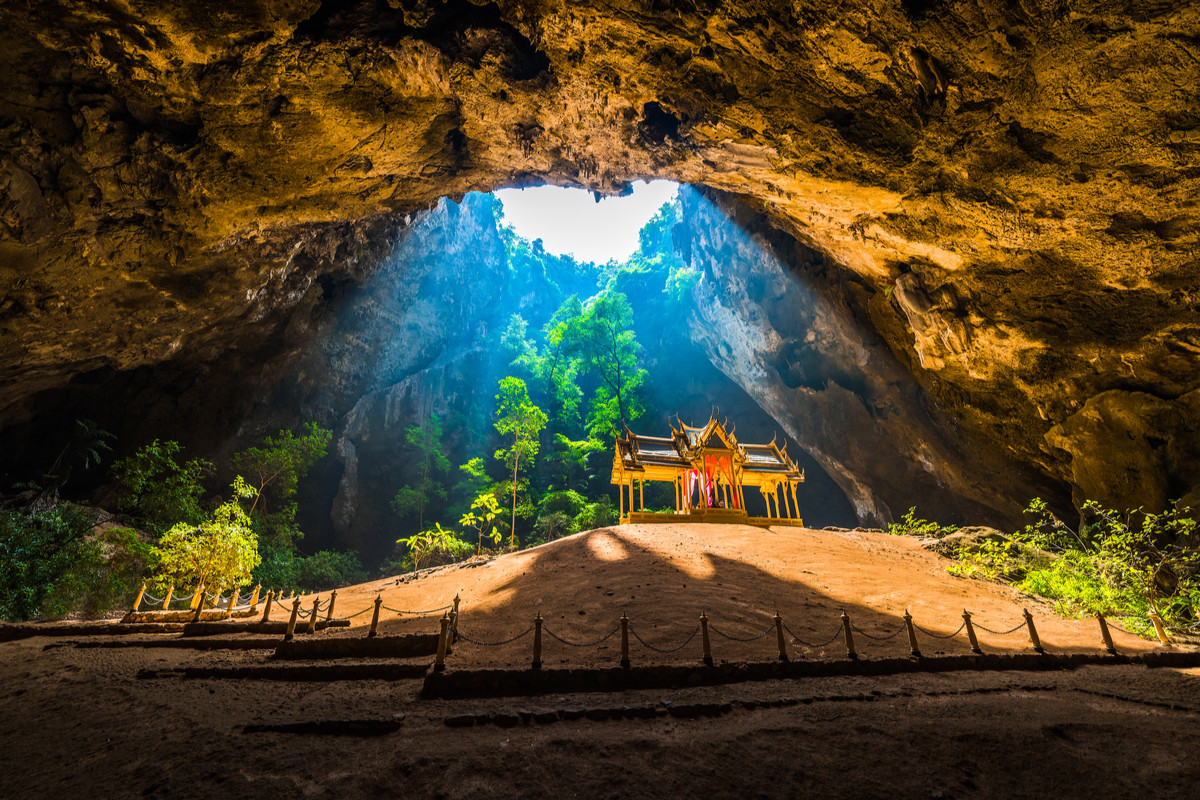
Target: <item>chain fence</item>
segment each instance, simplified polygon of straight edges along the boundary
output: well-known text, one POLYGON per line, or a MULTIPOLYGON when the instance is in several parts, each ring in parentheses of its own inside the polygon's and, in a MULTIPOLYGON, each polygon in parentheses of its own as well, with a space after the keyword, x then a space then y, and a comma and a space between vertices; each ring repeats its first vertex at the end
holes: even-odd
POLYGON ((906 629, 906 625, 902 622, 900 626, 896 631, 884 636, 877 636, 863 630, 855 625, 851 625, 852 630, 871 640, 882 642, 888 641, 894 638, 906 629))
POLYGON ((547 626, 543 625, 542 630, 548 635, 558 641, 571 647, 582 648, 597 646, 615 635, 620 629, 619 623, 615 628, 600 638, 590 642, 574 642, 564 638, 556 634, 547 626))
POLYGON ((488 647, 493 647, 508 644, 518 640, 531 633, 534 629, 534 625, 531 624, 525 631, 515 636, 505 640, 494 642, 486 642, 473 639, 464 634, 455 626, 451 629, 456 637, 473 644, 488 647))
POLYGON ((973 626, 988 633, 996 635, 1009 635, 1018 631, 1027 626, 1027 622, 1023 621, 1011 629, 1004 631, 1000 631, 994 630, 974 621, 973 619, 973 626))
POLYGON ((743 643, 748 643, 761 639, 774 629, 774 622, 772 621, 761 633, 747 638, 736 637, 723 632, 709 621, 708 627, 710 631, 728 640, 743 643))
POLYGON ((804 640, 796 634, 784 623, 783 626, 784 631, 789 635, 798 643, 806 647, 813 649, 819 649, 829 645, 843 635, 843 628, 840 623, 835 626, 833 633, 828 639, 819 644, 810 643, 804 640))
POLYGON ((650 644, 641 637, 634 628, 630 624, 629 629, 634 638, 644 646, 653 651, 658 653, 665 654, 672 653, 680 650, 692 641, 702 628, 699 624, 687 638, 677 645, 664 648, 660 648, 650 644))
POLYGON ((914 629, 931 638, 938 639, 949 639, 955 637, 965 629, 966 624, 965 620, 953 633, 947 634, 939 634, 929 631, 914 623, 914 629))

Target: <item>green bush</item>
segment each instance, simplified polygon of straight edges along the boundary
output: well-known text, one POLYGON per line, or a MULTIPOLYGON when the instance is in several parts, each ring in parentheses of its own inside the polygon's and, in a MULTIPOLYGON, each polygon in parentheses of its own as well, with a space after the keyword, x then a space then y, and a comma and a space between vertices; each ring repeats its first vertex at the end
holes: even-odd
POLYGON ((1200 606, 1200 552, 1191 542, 1198 527, 1188 508, 1172 503, 1168 510, 1157 515, 1137 509, 1118 513, 1089 500, 1080 511, 1083 524, 1076 532, 1052 513, 1043 500, 1035 499, 1026 510, 1035 520, 1004 543, 988 541, 976 551, 959 553, 959 562, 947 569, 954 575, 1010 582, 1022 591, 1054 600, 1056 610, 1065 615, 1102 614, 1131 618, 1129 624, 1143 633, 1150 630, 1146 617, 1153 610, 1175 629, 1193 629, 1200 606))
POLYGON ((407 555, 401 563, 405 571, 414 571, 429 567, 461 561, 474 554, 475 545, 458 538, 453 531, 444 529, 440 524, 435 523, 433 528, 396 541, 407 549, 407 555))
POLYGON ((272 590, 297 589, 308 592, 326 590, 364 582, 368 577, 357 554, 351 551, 342 552, 325 550, 306 557, 285 546, 265 544, 260 546, 261 563, 253 572, 253 580, 272 590))
POLYGON ((135 531, 113 527, 91 539, 92 521, 82 509, 69 504, 61 504, 44 511, 0 510, 0 618, 15 621, 33 618, 54 618, 76 610, 90 612, 119 608, 131 600, 144 575, 150 557, 149 548, 138 540, 135 531))
POLYGON ((321 591, 361 583, 368 578, 356 553, 325 550, 297 560, 298 565, 297 569, 298 583, 301 588, 308 591, 321 591))

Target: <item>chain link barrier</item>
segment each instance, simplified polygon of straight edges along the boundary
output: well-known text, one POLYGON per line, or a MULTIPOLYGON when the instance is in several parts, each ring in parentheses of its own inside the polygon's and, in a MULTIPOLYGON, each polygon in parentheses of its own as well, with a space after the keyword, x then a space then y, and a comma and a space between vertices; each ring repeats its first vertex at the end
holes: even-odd
POLYGON ((578 648, 583 648, 597 646, 615 635, 620 629, 619 623, 614 629, 600 638, 590 642, 577 643, 563 638, 556 634, 547 626, 543 625, 542 631, 556 640, 566 645, 578 648))
POLYGON ((743 643, 747 643, 759 640, 773 630, 775 626, 773 620, 767 628, 757 635, 746 638, 737 637, 724 633, 710 621, 708 626, 710 631, 728 640, 743 643))
POLYGON ((516 641, 533 632, 534 626, 531 624, 524 632, 506 640, 495 642, 485 642, 475 640, 461 633, 456 625, 452 630, 455 636, 473 644, 488 647, 492 647, 504 645, 516 641))
POLYGON ((1012 629, 1005 631, 1001 631, 993 630, 977 622, 973 622, 974 627, 984 631, 996 635, 1009 635, 1018 631, 1025 627, 1027 623, 1023 621, 1012 629))
POLYGON ((380 608, 399 615, 420 616, 446 611, 453 608, 453 604, 449 604, 439 608, 422 611, 408 611, 391 608, 384 605, 380 608))
POLYGON ((914 629, 931 638, 938 639, 950 639, 962 632, 966 626, 965 619, 964 622, 960 624, 959 628, 952 633, 948 634, 937 634, 927 630, 914 623, 914 629))
POLYGON ((688 637, 682 642, 676 646, 665 648, 660 648, 650 644, 643 639, 630 624, 629 629, 634 638, 643 645, 654 652, 666 654, 675 652, 681 649, 691 642, 702 628, 698 625, 688 637))
POLYGON ((354 614, 349 615, 344 617, 339 617, 339 619, 352 619, 357 617, 374 609, 373 605, 365 608, 354 614))
POLYGON ((806 647, 817 649, 825 647, 829 645, 842 636, 843 629, 840 623, 835 626, 833 634, 826 640, 819 644, 813 644, 806 641, 797 635, 784 623, 783 628, 796 642, 806 647))
POLYGON ((892 633, 885 636, 877 636, 869 633, 852 624, 851 627, 853 631, 860 634, 869 639, 882 642, 890 640, 906 630, 906 626, 903 622, 898 629, 892 633))

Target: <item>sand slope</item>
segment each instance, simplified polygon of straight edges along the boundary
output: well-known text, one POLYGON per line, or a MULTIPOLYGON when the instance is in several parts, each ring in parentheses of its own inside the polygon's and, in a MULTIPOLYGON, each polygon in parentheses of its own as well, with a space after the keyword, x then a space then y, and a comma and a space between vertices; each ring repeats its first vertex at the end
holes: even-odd
MULTIPOLYGON (((1095 619, 1068 620, 1006 586, 953 577, 944 570, 952 562, 920 547, 914 540, 870 531, 833 532, 781 527, 767 530, 740 525, 654 524, 598 529, 480 564, 458 565, 429 571, 402 583, 390 578, 338 591, 337 617, 368 609, 379 591, 387 608, 417 611, 440 607, 461 596, 461 631, 473 640, 493 642, 507 639, 528 629, 536 612, 544 614, 547 630, 573 642, 592 641, 613 630, 622 611, 630 615, 634 629, 650 644, 662 648, 679 643, 696 628, 701 610, 711 618, 714 658, 732 660, 772 658, 776 651, 774 632, 753 643, 732 642, 719 634, 745 638, 762 633, 778 610, 791 633, 812 645, 826 641, 837 628, 842 608, 865 633, 883 637, 897 630, 907 607, 920 627, 943 636, 961 627, 963 609, 970 610, 976 625, 1003 632, 1022 622, 1022 608, 1029 608, 1047 651, 1097 650, 1101 640, 1095 619)), ((520 664, 530 659, 531 636, 504 647, 481 647, 465 641, 454 650, 452 666, 520 664)), ((615 637, 597 648, 574 649, 546 636, 545 659, 548 664, 594 664, 617 659, 618 641, 615 637)), ((638 662, 667 663, 697 659, 701 652, 699 639, 672 655, 657 654, 634 641, 630 653, 638 662)), ((908 654, 909 642, 903 633, 883 643, 860 635, 855 643, 865 656, 908 654)), ((1029 650, 1026 631, 1001 637, 976 627, 981 645, 988 651, 1029 650)), ((413 620, 384 611, 381 632, 435 630, 437 614, 413 620)), ((964 632, 948 640, 918 634, 923 654, 970 652, 964 632)), ((824 648, 805 647, 789 634, 788 645, 799 656, 841 658, 846 653, 841 638, 824 648)), ((1153 648, 1154 643, 1113 630, 1119 648, 1130 650, 1153 648)), ((354 628, 340 635, 359 636, 370 621, 370 612, 353 617, 354 628)), ((282 608, 272 618, 287 618, 282 608)))

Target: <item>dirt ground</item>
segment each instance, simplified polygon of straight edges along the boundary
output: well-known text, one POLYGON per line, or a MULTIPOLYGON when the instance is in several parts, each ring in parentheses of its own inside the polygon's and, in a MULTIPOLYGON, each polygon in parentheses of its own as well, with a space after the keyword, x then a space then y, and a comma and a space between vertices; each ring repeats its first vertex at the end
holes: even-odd
MULTIPOLYGON (((142 669, 266 664, 271 652, 77 646, 65 637, 36 637, 0 644, 0 798, 588 797, 968 797, 1193 796, 1200 773, 1200 670, 1096 665, 1069 671, 968 672, 791 679, 668 690, 582 693, 464 700, 420 699, 421 680, 309 682, 138 676, 142 669)), ((810 642, 828 637, 843 607, 862 631, 884 636, 897 628, 906 606, 924 629, 946 635, 959 627, 964 606, 985 626, 1006 631, 1030 608, 1048 652, 1097 650, 1099 638, 1095 620, 1065 621, 1009 589, 950 577, 943 560, 906 539, 873 533, 683 525, 598 530, 479 565, 439 569, 405 582, 380 581, 338 592, 336 617, 368 608, 380 589, 389 608, 412 611, 439 607, 461 593, 463 634, 484 642, 521 634, 540 608, 549 631, 573 640, 596 639, 611 630, 624 609, 645 641, 658 646, 676 644, 692 630, 702 609, 717 630, 742 638, 762 632, 778 609, 791 631, 810 642)), ((491 648, 460 641, 448 659, 448 671, 481 666, 527 666, 531 636, 491 648)), ((617 637, 596 648, 571 648, 546 636, 547 667, 615 664, 617 637)), ((715 660, 765 660, 775 657, 774 632, 750 644, 712 636, 715 660)), ((699 637, 674 654, 657 654, 633 641, 633 663, 697 663, 699 637)), ((387 612, 380 629, 386 633, 434 630, 436 616, 406 618, 387 612)), ((904 633, 884 643, 861 637, 864 658, 907 655, 904 633)), ((1026 650, 1029 638, 1020 631, 1008 636, 979 633, 985 651, 1026 650)), ((964 636, 936 639, 920 634, 924 655, 969 652, 964 636)), ((788 637, 793 658, 843 658, 841 644, 807 649, 788 637)), ((1129 651, 1161 647, 1115 631, 1118 647, 1129 651)), ((370 612, 354 617, 355 627, 325 635, 363 636, 370 612)))

